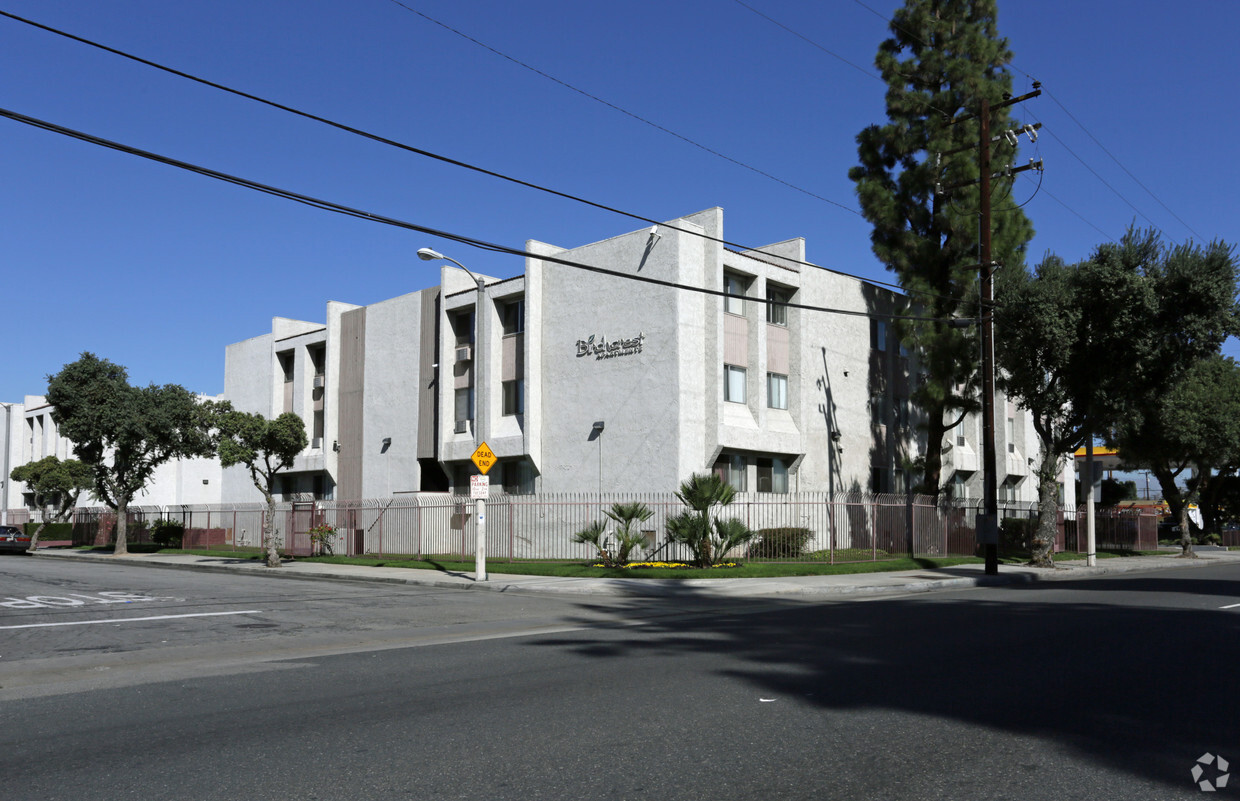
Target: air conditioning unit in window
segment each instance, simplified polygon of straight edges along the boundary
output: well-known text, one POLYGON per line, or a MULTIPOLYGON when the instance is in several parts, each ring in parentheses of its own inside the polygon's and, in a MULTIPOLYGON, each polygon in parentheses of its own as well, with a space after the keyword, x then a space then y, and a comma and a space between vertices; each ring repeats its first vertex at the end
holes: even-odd
POLYGON ((957 436, 957 445, 960 447, 964 447, 966 444, 966 438, 963 436, 957 436))
POLYGON ((455 349, 455 361, 469 361, 472 357, 472 350, 470 346, 460 346, 455 349))
POLYGON ((455 423, 454 433, 458 434, 467 433, 469 432, 469 420, 457 420, 455 423))
POLYGON ((324 387, 325 380, 325 376, 322 374, 316 374, 313 378, 313 388, 318 389, 324 387))

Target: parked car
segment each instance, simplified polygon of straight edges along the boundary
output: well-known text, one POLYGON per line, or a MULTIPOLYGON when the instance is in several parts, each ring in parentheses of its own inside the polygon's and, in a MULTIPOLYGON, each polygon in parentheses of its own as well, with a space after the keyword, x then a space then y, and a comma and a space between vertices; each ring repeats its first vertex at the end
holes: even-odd
POLYGON ((0 552, 24 552, 29 549, 31 538, 20 526, 0 526, 0 552))

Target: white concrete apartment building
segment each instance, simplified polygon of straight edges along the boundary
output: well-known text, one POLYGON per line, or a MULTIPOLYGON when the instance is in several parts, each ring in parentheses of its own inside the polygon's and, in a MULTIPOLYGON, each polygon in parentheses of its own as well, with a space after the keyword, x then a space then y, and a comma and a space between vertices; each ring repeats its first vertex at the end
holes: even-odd
MULTIPOLYGON (((272 416, 291 410, 305 418, 312 443, 283 481, 283 497, 362 499, 467 487, 476 443, 484 440, 500 459, 490 478, 510 492, 670 491, 692 473, 714 469, 743 491, 756 492, 901 491, 903 459, 920 456, 923 446, 919 413, 907 400, 917 366, 890 336, 883 315, 896 307, 898 295, 806 262, 803 238, 741 253, 723 246, 723 212, 717 208, 571 250, 530 241, 524 274, 504 280, 484 277, 483 297, 466 271, 444 265, 439 286, 366 306, 328 302, 325 324, 275 319, 270 333, 227 347, 225 397, 240 409, 272 416), (609 270, 596 273, 558 260, 609 270)), ((1030 501, 1037 497, 1029 463, 1037 458, 1037 441, 1027 416, 1000 396, 997 405, 1001 500, 1030 501)), ((980 421, 973 416, 947 436, 943 475, 957 497, 981 498, 980 421)), ((224 470, 222 501, 252 501, 258 497, 243 469, 224 470)), ((1065 472, 1071 505, 1071 460, 1065 472)))
MULTIPOLYGON (((53 409, 44 396, 26 395, 21 403, 4 404, 4 426, 0 456, 6 466, 0 501, 0 510, 4 511, 6 521, 8 509, 35 509, 34 496, 24 484, 7 478, 13 468, 51 456, 66 459, 75 458, 72 443, 60 434, 52 415, 53 409)), ((222 470, 217 459, 195 458, 170 461, 158 467, 147 486, 131 501, 134 507, 220 503, 222 470)), ((79 500, 80 507, 98 507, 104 505, 96 498, 86 493, 79 500)))

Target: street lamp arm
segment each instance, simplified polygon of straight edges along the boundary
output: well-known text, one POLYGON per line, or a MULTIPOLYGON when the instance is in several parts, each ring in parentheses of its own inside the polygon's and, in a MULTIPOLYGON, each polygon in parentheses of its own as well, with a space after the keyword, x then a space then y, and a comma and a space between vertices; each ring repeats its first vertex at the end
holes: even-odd
POLYGON ((444 260, 452 263, 467 273, 475 282, 479 288, 483 287, 485 283, 483 279, 472 272, 468 267, 456 260, 440 253, 430 248, 422 248, 417 251, 419 258, 425 261, 438 260, 444 260))

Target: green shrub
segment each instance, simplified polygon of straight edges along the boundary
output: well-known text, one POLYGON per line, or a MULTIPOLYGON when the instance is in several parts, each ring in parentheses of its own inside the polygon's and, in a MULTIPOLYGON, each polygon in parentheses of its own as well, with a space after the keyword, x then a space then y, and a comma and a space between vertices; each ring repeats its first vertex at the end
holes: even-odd
POLYGON ((328 555, 333 555, 333 545, 336 535, 336 531, 334 527, 326 523, 322 523, 311 528, 308 533, 311 544, 311 556, 328 555))
MULTIPOLYGON (((73 536, 73 524, 68 521, 63 523, 49 523, 44 527, 40 536, 40 541, 59 540, 72 540, 73 536)), ((25 533, 32 536, 41 524, 39 523, 26 523, 24 527, 25 533)))
POLYGON ((179 521, 173 520, 157 519, 150 524, 151 539, 152 543, 161 548, 181 548, 185 526, 179 521))
POLYGON ((1032 540, 1037 521, 1032 519, 1014 518, 1004 518, 1000 523, 1000 537, 999 548, 1004 551, 1030 551, 1032 547, 1032 540))
POLYGON ((813 536, 812 529, 797 527, 758 529, 758 541, 750 547, 749 557, 760 559, 795 559, 801 557, 805 547, 813 536))

